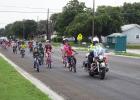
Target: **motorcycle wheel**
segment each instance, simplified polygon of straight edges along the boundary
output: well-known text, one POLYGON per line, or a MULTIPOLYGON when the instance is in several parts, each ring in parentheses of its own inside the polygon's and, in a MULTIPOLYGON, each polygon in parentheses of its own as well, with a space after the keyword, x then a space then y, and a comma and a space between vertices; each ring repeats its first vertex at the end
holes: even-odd
POLYGON ((105 77, 105 74, 106 72, 105 68, 101 70, 103 71, 100 72, 100 78, 102 81, 105 77))
POLYGON ((24 58, 24 54, 22 54, 22 58, 24 58))

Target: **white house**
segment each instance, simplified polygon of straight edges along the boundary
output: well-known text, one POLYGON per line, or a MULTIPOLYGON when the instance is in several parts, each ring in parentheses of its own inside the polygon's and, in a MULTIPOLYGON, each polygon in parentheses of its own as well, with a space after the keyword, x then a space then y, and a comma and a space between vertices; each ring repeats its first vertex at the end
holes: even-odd
POLYGON ((125 25, 121 27, 122 33, 123 34, 127 36, 127 43, 134 44, 140 44, 140 25, 136 24, 127 24, 129 25, 125 25))

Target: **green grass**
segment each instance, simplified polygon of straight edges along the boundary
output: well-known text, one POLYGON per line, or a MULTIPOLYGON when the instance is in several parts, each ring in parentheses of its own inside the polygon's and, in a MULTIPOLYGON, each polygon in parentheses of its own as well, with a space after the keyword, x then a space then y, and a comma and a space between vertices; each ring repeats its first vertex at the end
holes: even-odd
POLYGON ((47 95, 46 95, 43 93, 33 85, 27 80, 20 75, 13 67, 0 57, 0 100, 50 100, 47 95))
MULTIPOLYGON (((76 47, 76 50, 83 51, 88 51, 88 47, 86 46, 82 46, 78 44, 75 44, 71 42, 70 43, 72 47, 76 47)), ((60 44, 62 43, 57 43, 53 42, 52 45, 55 47, 60 47, 60 44)))
POLYGON ((126 46, 128 47, 126 48, 131 49, 140 49, 140 45, 135 45, 137 44, 131 45, 130 44, 126 46))
POLYGON ((61 43, 59 43, 53 42, 52 45, 56 47, 59 47, 61 43))
POLYGON ((118 53, 114 53, 117 55, 129 56, 134 57, 140 57, 140 54, 127 53, 123 52, 125 53, 120 53, 122 52, 118 53))

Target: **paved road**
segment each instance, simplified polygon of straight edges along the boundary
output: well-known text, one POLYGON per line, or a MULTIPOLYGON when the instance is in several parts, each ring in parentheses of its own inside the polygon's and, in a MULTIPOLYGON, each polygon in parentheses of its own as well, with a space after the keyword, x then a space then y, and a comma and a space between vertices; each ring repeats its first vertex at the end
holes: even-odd
POLYGON ((25 59, 22 59, 19 54, 15 55, 11 53, 11 50, 8 50, 0 49, 0 52, 4 54, 14 62, 22 68, 49 86, 55 91, 61 95, 67 100, 140 100, 140 59, 136 59, 121 57, 109 56, 110 61, 109 66, 110 67, 110 71, 107 75, 105 80, 99 80, 98 77, 93 78, 88 76, 88 73, 87 73, 81 68, 82 64, 82 62, 85 58, 85 54, 84 52, 80 52, 77 56, 77 62, 78 60, 77 69, 78 67, 77 73, 73 73, 68 71, 63 68, 63 64, 61 62, 61 57, 60 53, 58 49, 55 50, 53 56, 53 69, 49 70, 44 65, 41 69, 41 70, 40 74, 33 70, 32 65, 32 58, 31 54, 27 51, 28 52, 25 57, 25 59))

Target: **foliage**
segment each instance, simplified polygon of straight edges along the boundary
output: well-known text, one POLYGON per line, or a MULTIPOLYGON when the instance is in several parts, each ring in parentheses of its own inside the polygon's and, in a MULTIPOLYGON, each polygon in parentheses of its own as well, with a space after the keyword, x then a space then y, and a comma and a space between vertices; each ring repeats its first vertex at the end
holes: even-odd
POLYGON ((62 37, 58 36, 60 37, 55 37, 51 40, 54 42, 62 42, 62 37))
POLYGON ((101 6, 97 8, 95 19, 95 33, 99 36, 103 35, 104 36, 117 32, 121 31, 120 30, 120 28, 122 24, 121 9, 118 7, 105 6, 101 6))
POLYGON ((23 25, 24 34, 23 32, 24 36, 24 38, 27 39, 27 38, 32 36, 32 34, 36 32, 37 27, 37 23, 33 20, 27 20, 23 21, 23 23, 24 27, 23 25))
MULTIPOLYGON (((91 32, 92 28, 91 25, 92 27, 92 15, 89 13, 80 13, 76 16, 75 17, 74 19, 66 29, 66 31, 67 31, 69 36, 73 36, 77 37, 78 34, 81 33, 83 34, 83 37, 91 36, 91 32)), ((86 39, 85 37, 84 39, 86 39)))
POLYGON ((132 4, 128 3, 124 3, 123 8, 122 6, 122 11, 124 19, 124 23, 127 24, 131 23, 135 23, 140 25, 140 2, 138 3, 134 3, 132 4))
POLYGON ((80 13, 84 12, 85 5, 82 1, 81 3, 77 0, 72 0, 68 2, 67 5, 63 8, 63 12, 58 14, 56 20, 55 28, 56 30, 57 31, 61 34, 59 35, 64 35, 64 34, 66 31, 66 29, 73 20, 74 20, 75 16, 79 14, 80 13))
MULTIPOLYGON (((62 13, 57 13, 52 16, 52 19, 54 22, 55 31, 59 32, 59 35, 62 36, 62 35, 69 36, 77 36, 77 33, 83 33, 86 39, 91 35, 92 31, 92 19, 93 21, 92 14, 92 10, 91 8, 87 8, 84 3, 80 2, 76 0, 72 0, 67 3, 67 4, 63 9, 62 13), (66 33, 68 34, 63 34, 66 33)), ((103 6, 99 6, 96 11, 95 14, 94 20, 95 26, 94 24, 95 33, 99 38, 102 34, 102 36, 106 36, 113 33, 117 32, 121 32, 121 31, 120 27, 125 24, 132 24, 130 23, 140 24, 140 3, 135 3, 131 4, 127 3, 123 3, 125 4, 121 7, 103 6)))
POLYGON ((4 34, 4 28, 1 28, 0 31, 0 36, 3 36, 4 34))
POLYGON ((8 35, 13 35, 11 36, 15 35, 14 36, 22 38, 27 39, 30 37, 32 37, 32 35, 36 33, 37 25, 37 23, 33 20, 25 20, 23 21, 17 21, 11 24, 8 24, 5 28, 5 32, 4 33, 8 35))

